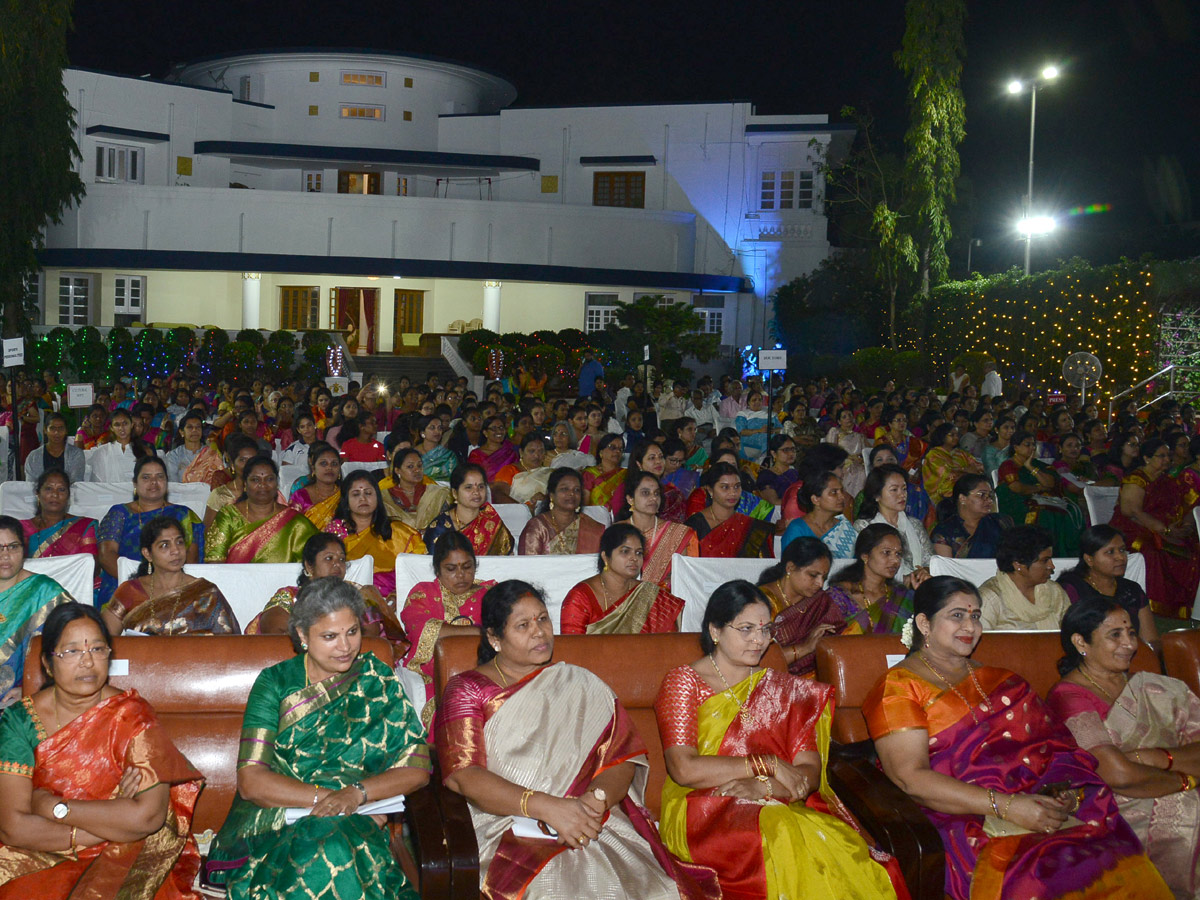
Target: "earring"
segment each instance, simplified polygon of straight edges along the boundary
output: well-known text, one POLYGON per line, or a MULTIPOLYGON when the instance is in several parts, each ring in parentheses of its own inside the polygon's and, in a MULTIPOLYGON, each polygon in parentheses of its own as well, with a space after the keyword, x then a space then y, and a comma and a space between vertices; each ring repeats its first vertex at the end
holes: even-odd
POLYGON ((154 572, 154 566, 152 562, 148 562, 148 574, 153 574, 154 572))
POLYGON ((301 642, 301 644, 302 650, 306 651, 308 646, 306 642, 301 642))
POLYGON ((714 645, 720 644, 719 643, 719 637, 714 637, 713 640, 714 645))
POLYGON ((549 509, 554 511, 555 507, 554 499, 550 497, 549 504, 549 509))
POLYGON ((1081 652, 1081 656, 1084 658, 1086 658, 1087 654, 1085 650, 1084 652, 1081 652))

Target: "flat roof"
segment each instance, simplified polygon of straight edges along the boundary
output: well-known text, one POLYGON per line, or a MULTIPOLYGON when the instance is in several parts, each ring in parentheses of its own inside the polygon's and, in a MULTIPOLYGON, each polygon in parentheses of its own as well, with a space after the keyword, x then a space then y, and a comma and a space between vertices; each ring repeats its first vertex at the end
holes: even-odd
POLYGON ((406 167, 496 172, 503 171, 540 171, 540 159, 532 157, 360 147, 346 147, 282 143, 212 140, 194 141, 193 150, 195 155, 213 155, 248 160, 309 162, 316 161, 361 164, 392 165, 406 167))

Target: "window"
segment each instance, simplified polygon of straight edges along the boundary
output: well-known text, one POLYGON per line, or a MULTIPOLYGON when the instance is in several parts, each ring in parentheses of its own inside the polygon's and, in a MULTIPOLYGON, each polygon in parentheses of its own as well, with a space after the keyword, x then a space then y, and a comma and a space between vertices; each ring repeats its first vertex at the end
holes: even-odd
POLYGON ((675 305, 681 301, 672 294, 664 294, 660 292, 634 292, 633 299, 635 302, 644 298, 658 298, 658 306, 661 308, 667 308, 675 305))
POLYGON ((308 171, 303 173, 304 181, 304 188, 305 192, 322 192, 323 171, 318 170, 308 171))
POLYGON ((645 172, 595 172, 593 180, 593 205, 598 206, 633 208, 644 208, 645 186, 645 172))
POLYGON ((407 176, 398 176, 397 181, 397 196, 408 196, 409 192, 409 180, 407 176))
POLYGON ((319 82, 320 78, 320 75, 318 71, 309 71, 309 81, 313 83, 319 82))
POLYGON ((295 330, 316 329, 318 325, 319 303, 319 288, 314 286, 289 286, 280 288, 280 330, 295 330))
POLYGON ((96 145, 95 168, 95 177, 97 182, 118 182, 141 183, 143 179, 143 149, 138 147, 101 143, 96 145))
POLYGON ((724 330, 724 299, 720 297, 709 297, 702 295, 694 295, 693 300, 693 310, 702 320, 701 326, 697 329, 697 333, 704 334, 714 334, 723 340, 724 330))
POLYGON ((340 118, 383 121, 385 117, 385 108, 382 106, 362 106, 340 105, 340 118))
POLYGON ((411 88, 414 86, 413 77, 404 77, 404 88, 411 88))
POLYGON ((403 121, 413 121, 413 113, 406 109, 403 113, 403 121))
POLYGON ((145 276, 119 275, 115 276, 114 287, 114 323, 119 326, 127 326, 136 321, 141 321, 144 312, 145 276))
POLYGON ((339 171, 338 176, 338 193, 363 194, 381 194, 381 178, 379 172, 361 172, 339 171))
POLYGON ((786 209, 811 209, 813 204, 814 171, 810 170, 770 170, 762 172, 760 187, 760 210, 786 209))
POLYGON ((619 305, 618 294, 587 293, 586 298, 585 332, 593 333, 605 330, 609 324, 615 320, 615 315, 619 305))
POLYGON ((369 71, 343 71, 341 74, 341 83, 345 85, 355 85, 381 87, 386 87, 385 73, 369 71))
POLYGON ((308 116, 319 116, 319 105, 308 105, 308 116))
POLYGON ((239 83, 239 100, 246 101, 251 100, 252 78, 248 75, 240 76, 239 83))
POLYGON ((65 273, 59 277, 59 296, 58 325, 85 325, 89 324, 92 280, 92 276, 79 274, 65 273))

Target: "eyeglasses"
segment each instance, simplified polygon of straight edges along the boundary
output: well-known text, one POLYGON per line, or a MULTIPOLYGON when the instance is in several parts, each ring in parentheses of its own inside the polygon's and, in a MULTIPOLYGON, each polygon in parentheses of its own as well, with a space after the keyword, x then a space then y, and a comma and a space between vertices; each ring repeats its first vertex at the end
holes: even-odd
POLYGON ((983 500, 992 500, 996 496, 994 492, 986 490, 978 491, 969 492, 971 496, 977 497, 983 500))
POLYGON ((745 639, 749 640, 756 634, 761 635, 762 638, 769 641, 773 638, 776 631, 776 626, 772 623, 760 627, 751 625, 737 626, 728 626, 737 632, 745 639))
POLYGON ((76 663, 80 661, 84 653, 88 654, 92 658, 106 659, 112 653, 111 648, 105 645, 92 647, 83 649, 74 648, 59 652, 53 652, 52 655, 59 659, 69 663, 76 663))
POLYGON ((13 553, 23 552, 23 545, 17 541, 12 543, 4 544, 0 544, 0 552, 13 553))

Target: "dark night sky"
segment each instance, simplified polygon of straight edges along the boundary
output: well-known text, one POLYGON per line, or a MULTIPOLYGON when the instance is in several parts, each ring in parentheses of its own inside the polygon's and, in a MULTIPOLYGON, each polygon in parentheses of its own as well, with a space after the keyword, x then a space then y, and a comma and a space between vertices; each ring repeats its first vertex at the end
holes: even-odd
MULTIPOLYGON (((488 2, 453 0, 400 3, 366 0, 342 6, 309 0, 212 0, 208 2, 76 0, 75 29, 68 45, 72 64, 123 73, 163 75, 171 63, 216 53, 289 46, 356 46, 443 56, 495 70, 518 86, 518 105, 749 99, 764 113, 828 113, 834 120, 844 105, 871 109, 884 138, 900 140, 905 126, 904 83, 892 60, 905 28, 902 0, 850 0, 772 4, 666 0, 610 0, 606 3, 488 2)), ((1072 218, 1046 248, 1046 261, 1078 253, 1099 262, 1156 250, 1162 255, 1200 252, 1200 241, 1179 242, 1179 229, 1161 230, 1159 222, 1194 220, 1188 184, 1200 184, 1200 6, 1179 0, 969 0, 966 67, 967 139, 960 148, 974 203, 975 268, 994 271, 1019 262, 1021 252, 1008 226, 1024 192, 1028 147, 1029 96, 1012 98, 1003 91, 1009 78, 1055 60, 1065 74, 1038 95, 1036 199, 1049 210, 1111 202, 1112 213, 1072 218)))

